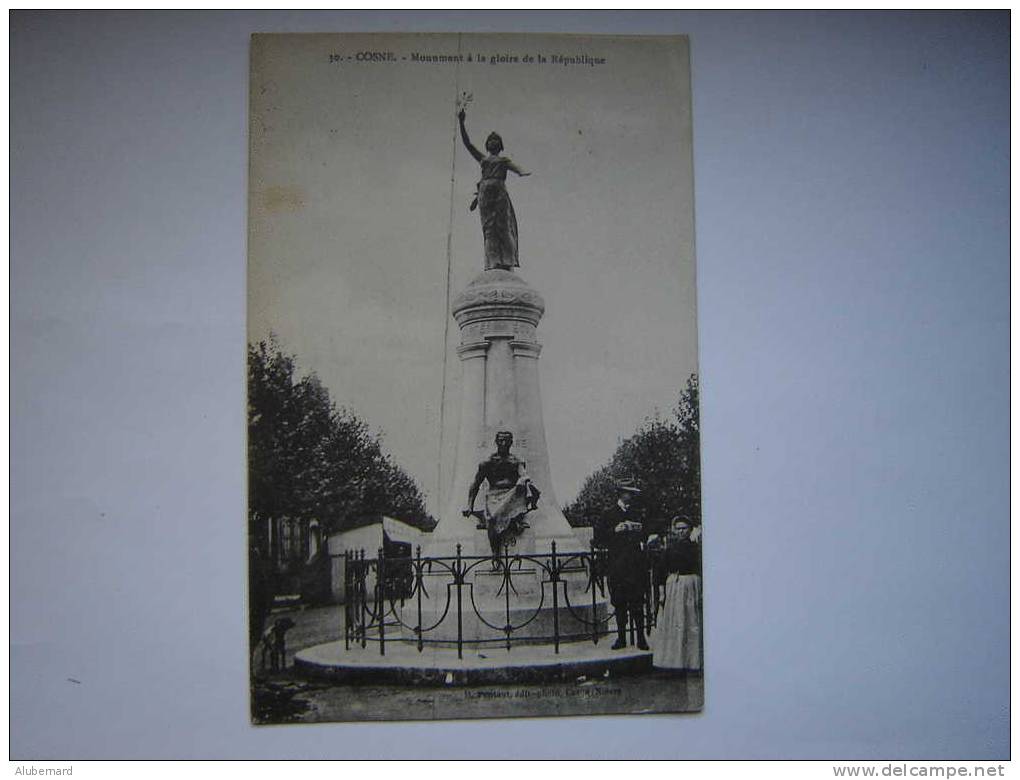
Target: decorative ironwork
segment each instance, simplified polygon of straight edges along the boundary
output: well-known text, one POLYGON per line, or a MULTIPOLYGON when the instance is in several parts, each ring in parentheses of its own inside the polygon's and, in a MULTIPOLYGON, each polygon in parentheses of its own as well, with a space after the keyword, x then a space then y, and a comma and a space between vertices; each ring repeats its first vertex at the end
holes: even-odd
MULTIPOLYGON (((347 552, 341 556, 344 560, 344 639, 346 648, 378 643, 380 655, 385 655, 387 643, 392 643, 394 634, 404 633, 403 641, 413 642, 420 653, 427 644, 455 644, 460 659, 466 646, 491 645, 500 639, 508 651, 516 644, 549 644, 558 655, 562 640, 561 612, 570 615, 594 645, 609 633, 615 613, 607 602, 606 550, 592 545, 589 551, 561 553, 553 542, 548 554, 522 554, 504 550, 502 557, 464 555, 459 543, 453 556, 423 557, 419 545, 412 555, 407 548, 379 548, 375 558, 367 558, 364 550, 347 552), (492 622, 493 613, 479 608, 469 576, 485 572, 500 578, 497 594, 502 603, 502 625, 492 622), (538 604, 526 604, 515 584, 525 571, 539 579, 538 604), (525 631, 539 616, 547 605, 551 606, 552 634, 537 634, 525 631), (494 633, 494 637, 465 638, 465 617, 475 619, 494 633), (456 639, 436 637, 439 628, 450 629, 456 624, 456 639), (427 620, 422 601, 435 599, 440 607, 431 609, 427 620), (583 595, 584 605, 571 599, 572 584, 575 598, 583 595), (600 616, 600 605, 606 604, 605 616, 600 616)), ((658 589, 653 589, 652 565, 649 557, 644 602, 646 628, 654 627, 661 604, 658 589)))

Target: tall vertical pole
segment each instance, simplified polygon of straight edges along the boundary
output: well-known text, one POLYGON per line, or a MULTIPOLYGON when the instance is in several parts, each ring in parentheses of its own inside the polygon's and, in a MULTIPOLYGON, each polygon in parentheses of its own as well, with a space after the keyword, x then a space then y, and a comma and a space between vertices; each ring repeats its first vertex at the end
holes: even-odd
POLYGON ((592 610, 591 615, 592 637, 593 644, 597 646, 598 640, 598 631, 597 592, 597 569, 596 550, 594 542, 590 542, 590 576, 591 606, 592 610))
POLYGON ((385 631, 386 601, 385 558, 384 547, 379 547, 377 555, 377 612, 379 624, 380 655, 385 655, 385 631))
POLYGON ((508 549, 505 545, 503 548, 503 572, 504 580, 503 587, 505 599, 505 617, 506 621, 504 629, 506 636, 506 648, 509 653, 511 647, 511 640, 512 626, 510 610, 510 591, 511 587, 510 574, 510 566, 508 549))
MULTIPOLYGON (((444 442, 444 405, 446 393, 448 362, 449 318, 451 291, 452 263, 452 225, 454 210, 455 171, 458 127, 455 119, 451 153, 450 202, 446 253, 447 257, 446 280, 445 321, 443 341, 443 365, 441 394, 439 408, 439 455, 437 459, 437 492, 442 502, 443 483, 442 464, 444 460, 443 446, 444 442)), ((460 100, 459 85, 459 75, 460 67, 459 60, 455 66, 454 92, 455 98, 455 110, 460 100)), ((458 55, 461 50, 462 36, 458 33, 458 55)))
POLYGON ((556 542, 554 539, 551 544, 551 569, 550 578, 552 583, 553 593, 553 617, 554 639, 554 653, 559 654, 560 645, 559 624, 558 598, 559 582, 556 542))
POLYGON ((457 645, 458 659, 463 659, 463 636, 462 613, 462 588, 463 576, 461 556, 461 544, 457 543, 456 547, 455 580, 455 584, 457 591, 457 645))
POLYGON ((344 627, 345 650, 349 651, 350 647, 350 632, 351 628, 350 611, 350 600, 351 596, 349 583, 350 579, 349 550, 344 550, 344 578, 343 587, 344 609, 343 613, 344 627))
POLYGON ((421 546, 417 544, 416 553, 416 567, 415 565, 416 577, 415 581, 417 593, 417 646, 420 653, 423 649, 422 597, 423 583, 423 575, 421 557, 421 546))
POLYGON ((365 566, 365 554, 363 548, 359 554, 359 563, 358 567, 359 575, 359 585, 358 589, 361 606, 361 623, 360 627, 361 645, 364 650, 367 644, 367 598, 365 581, 367 578, 367 572, 365 566))

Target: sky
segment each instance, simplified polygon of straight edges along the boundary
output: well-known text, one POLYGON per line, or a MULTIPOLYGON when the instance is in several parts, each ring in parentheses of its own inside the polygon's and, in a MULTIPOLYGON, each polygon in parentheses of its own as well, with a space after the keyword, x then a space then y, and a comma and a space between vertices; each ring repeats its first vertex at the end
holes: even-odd
POLYGON ((607 462, 617 445, 653 414, 668 414, 697 361, 690 96, 686 41, 552 36, 412 35, 258 36, 252 48, 248 334, 252 343, 274 333, 283 350, 297 355, 299 372, 316 371, 335 402, 359 415, 381 434, 385 449, 420 483, 432 514, 438 513, 451 474, 458 413, 460 365, 454 349, 460 338, 446 303, 484 268, 479 213, 468 211, 479 169, 456 135, 455 97, 468 91, 467 127, 477 148, 492 129, 503 136, 506 155, 534 175, 507 181, 519 224, 521 276, 544 297, 547 311, 539 327, 541 388, 554 491, 563 503, 573 499, 586 476, 607 462), (472 55, 472 63, 423 63, 410 60, 413 53, 472 55), (601 66, 554 64, 552 54, 605 58, 601 66), (534 56, 536 62, 480 63, 475 55, 534 56), (358 52, 391 52, 395 61, 357 61, 358 52))

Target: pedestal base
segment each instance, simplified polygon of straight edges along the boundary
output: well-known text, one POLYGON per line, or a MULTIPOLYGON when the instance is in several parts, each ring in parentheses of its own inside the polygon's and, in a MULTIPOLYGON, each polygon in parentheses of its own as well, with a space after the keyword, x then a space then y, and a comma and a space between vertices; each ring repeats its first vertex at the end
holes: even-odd
POLYGON ((559 655, 550 647, 466 651, 463 658, 458 658, 456 649, 447 648, 427 648, 419 654, 415 647, 406 643, 387 644, 385 656, 380 655, 377 643, 346 650, 343 641, 314 646, 295 655, 295 670, 306 676, 353 683, 390 683, 408 685, 468 685, 549 681, 576 681, 577 677, 601 678, 652 672, 652 653, 631 648, 613 651, 608 640, 597 644, 580 642, 561 646, 559 655))
MULTIPOLYGON (((453 301, 451 311, 461 332, 461 340, 457 350, 462 369, 460 408, 456 457, 438 526, 434 532, 434 545, 448 555, 456 543, 467 544, 474 536, 474 520, 461 517, 480 464, 493 456, 496 432, 507 431, 514 437, 510 453, 525 465, 527 475, 541 494, 537 508, 525 517, 530 526, 518 541, 516 553, 548 552, 553 539, 563 549, 575 549, 581 544, 563 515, 552 484, 539 385, 539 358, 541 350, 536 331, 546 306, 540 295, 515 273, 496 268, 479 274, 453 301)), ((463 554, 489 554, 488 542, 482 547, 463 554)), ((484 507, 483 493, 474 507, 484 507)))
POLYGON ((416 598, 408 599, 401 608, 401 639, 416 643, 420 609, 423 640, 427 643, 448 646, 464 645, 474 647, 502 647, 535 644, 547 644, 596 639, 606 634, 608 608, 605 596, 597 592, 593 599, 587 572, 580 568, 561 570, 559 582, 553 583, 541 566, 525 559, 511 560, 509 575, 488 560, 472 561, 460 588, 459 605, 457 587, 446 571, 424 575, 421 604, 416 598))

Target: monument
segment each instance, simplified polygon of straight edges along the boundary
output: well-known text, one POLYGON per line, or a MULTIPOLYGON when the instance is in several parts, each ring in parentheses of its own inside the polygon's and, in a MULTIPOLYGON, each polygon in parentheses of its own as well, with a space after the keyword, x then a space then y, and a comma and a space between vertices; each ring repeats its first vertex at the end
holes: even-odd
MULTIPOLYGON (((539 380, 539 359, 542 347, 537 338, 537 329, 546 307, 541 295, 511 269, 519 267, 517 219, 504 181, 508 170, 523 176, 531 175, 502 155, 503 143, 499 135, 491 132, 486 141, 485 156, 469 140, 463 107, 458 115, 462 140, 469 153, 480 163, 481 173, 475 201, 471 206, 479 211, 484 243, 484 269, 452 300, 451 313, 460 329, 461 338, 457 351, 462 367, 459 425, 454 466, 445 506, 429 554, 449 554, 458 542, 465 555, 484 555, 494 551, 489 525, 476 522, 486 509, 474 507, 472 493, 484 485, 474 483, 492 456, 497 433, 510 433, 514 458, 522 464, 529 484, 526 490, 538 492, 537 505, 526 513, 518 525, 504 539, 516 554, 549 553, 553 540, 564 553, 588 547, 566 521, 553 490, 545 432, 539 380)), ((507 489, 508 485, 495 486, 489 478, 487 491, 507 489)))
POLYGON ((540 392, 538 327, 546 307, 541 295, 513 270, 519 267, 517 219, 505 184, 506 172, 530 175, 504 156, 501 136, 489 134, 484 155, 469 140, 463 108, 457 116, 464 146, 479 163, 482 173, 470 209, 479 211, 484 243, 484 269, 452 300, 450 313, 460 329, 460 405, 455 460, 443 511, 428 543, 410 557, 359 554, 349 558, 344 642, 312 647, 297 654, 297 663, 309 674, 350 680, 374 678, 412 682, 462 683, 557 679, 581 673, 637 672, 649 670, 652 661, 642 638, 638 649, 619 654, 598 641, 610 631, 607 598, 588 539, 571 528, 559 506, 552 483, 540 392))
POLYGON ((676 436, 651 435, 635 459, 627 440, 645 443, 643 419, 670 404, 696 362, 689 46, 670 36, 256 35, 252 40, 249 203, 249 383, 273 391, 249 393, 250 527, 271 529, 267 554, 260 534, 249 533, 250 559, 292 550, 297 574, 283 584, 277 572, 251 567, 280 614, 255 616, 251 644, 266 643, 264 626, 289 617, 296 625, 273 646, 291 669, 251 668, 253 714, 260 722, 487 717, 693 710, 702 702, 701 674, 687 675, 700 639, 700 591, 691 586, 671 612, 692 625, 680 644, 678 673, 632 684, 623 678, 652 671, 662 630, 664 571, 647 539, 630 559, 594 531, 610 500, 609 479, 629 475, 645 490, 640 514, 661 518, 700 511, 696 384, 676 407, 676 436), (321 558, 307 558, 301 533, 315 523, 339 541, 321 558), (487 102, 492 122, 475 110, 470 91, 487 102), (608 281, 579 293, 585 279, 608 281))
POLYGON ((553 491, 540 392, 538 326, 546 307, 540 294, 511 269, 519 267, 517 219, 505 183, 507 171, 530 176, 504 155, 501 136, 489 134, 484 155, 469 140, 463 107, 457 116, 464 146, 480 165, 481 175, 471 207, 479 211, 484 243, 484 269, 453 299, 450 312, 461 332, 457 351, 461 364, 460 410, 455 460, 445 506, 426 552, 427 557, 492 557, 489 567, 473 561, 464 579, 471 605, 459 627, 439 619, 450 607, 441 583, 446 573, 435 573, 431 596, 422 606, 425 624, 437 623, 430 636, 437 641, 452 641, 459 635, 475 643, 525 643, 556 634, 565 639, 591 639, 592 625, 606 613, 604 599, 593 600, 587 590, 590 573, 578 563, 558 573, 556 582, 550 582, 541 556, 549 556, 554 548, 564 556, 589 549, 586 541, 569 526, 553 491), (507 626, 528 626, 529 630, 510 637, 507 626), (513 604, 506 599, 512 590, 513 604))

